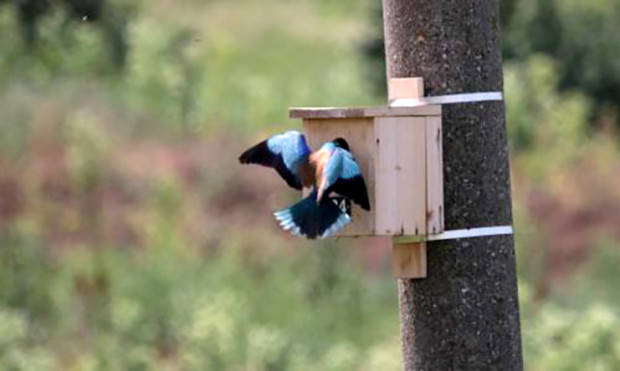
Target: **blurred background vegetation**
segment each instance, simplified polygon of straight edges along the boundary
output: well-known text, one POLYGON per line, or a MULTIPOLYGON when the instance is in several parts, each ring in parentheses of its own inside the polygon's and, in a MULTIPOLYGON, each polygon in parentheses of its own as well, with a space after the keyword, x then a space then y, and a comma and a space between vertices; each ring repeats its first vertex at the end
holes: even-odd
MULTIPOLYGON (((400 370, 396 288, 389 269, 389 246, 384 240, 307 242, 287 237, 269 217, 271 211, 297 196, 263 169, 239 168, 235 157, 249 144, 279 130, 300 125, 287 119, 288 106, 357 105, 384 103, 379 1, 365 0, 221 1, 163 0, 0 0, 0 220, 0 369, 7 370, 400 370)), ((618 137, 620 100, 620 6, 619 0, 501 0, 506 90, 525 361, 530 370, 612 370, 620 368, 620 276, 620 166, 618 137)))

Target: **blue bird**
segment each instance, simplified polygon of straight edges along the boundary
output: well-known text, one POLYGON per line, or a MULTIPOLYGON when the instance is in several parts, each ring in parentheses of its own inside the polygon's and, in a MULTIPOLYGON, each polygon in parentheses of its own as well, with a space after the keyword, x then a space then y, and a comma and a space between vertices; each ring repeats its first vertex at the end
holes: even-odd
POLYGON ((294 205, 274 213, 282 228, 297 236, 312 239, 333 236, 351 221, 350 202, 356 203, 366 210, 371 210, 366 186, 359 167, 350 151, 348 144, 343 138, 337 138, 330 142, 325 142, 319 150, 312 152, 303 133, 295 131, 288 131, 263 141, 247 150, 238 159, 243 164, 257 164, 274 168, 290 187, 297 189, 312 188, 311 194, 294 205))

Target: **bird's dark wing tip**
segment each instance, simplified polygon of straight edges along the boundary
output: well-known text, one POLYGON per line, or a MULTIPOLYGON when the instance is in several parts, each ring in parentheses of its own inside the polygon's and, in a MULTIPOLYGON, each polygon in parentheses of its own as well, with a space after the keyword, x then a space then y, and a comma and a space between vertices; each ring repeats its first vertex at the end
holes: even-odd
POLYGON ((333 191, 345 197, 349 198, 363 209, 367 211, 371 209, 366 185, 364 179, 360 174, 352 178, 339 178, 332 188, 333 191))
POLYGON ((263 141, 248 149, 242 153, 239 157, 239 162, 243 164, 257 164, 265 166, 273 166, 275 154, 270 151, 266 141, 263 141))
POLYGON ((241 164, 256 164, 274 168, 278 173, 286 182, 289 186, 300 191, 302 186, 296 177, 285 165, 280 154, 274 154, 269 148, 266 140, 248 149, 238 157, 241 164))
POLYGON ((295 189, 298 190, 302 190, 302 186, 298 179, 289 171, 283 163, 284 162, 279 162, 278 164, 274 166, 274 167, 278 173, 286 182, 290 187, 295 189))

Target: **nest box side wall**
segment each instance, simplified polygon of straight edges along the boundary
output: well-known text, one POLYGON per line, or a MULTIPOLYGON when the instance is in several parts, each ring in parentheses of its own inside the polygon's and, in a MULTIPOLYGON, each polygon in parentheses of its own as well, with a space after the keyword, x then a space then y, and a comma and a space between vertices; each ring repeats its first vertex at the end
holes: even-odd
POLYGON ((427 180, 426 210, 427 234, 437 234, 444 232, 444 194, 443 171, 442 127, 442 121, 441 116, 428 116, 426 119, 426 138, 427 180))
POLYGON ((359 165, 367 187, 371 208, 369 213, 353 203, 352 212, 352 222, 342 230, 339 236, 370 236, 375 235, 375 167, 374 159, 375 137, 374 122, 372 118, 304 118, 303 123, 303 128, 310 146, 314 149, 318 149, 323 143, 339 137, 345 138, 349 144, 351 151, 359 165))

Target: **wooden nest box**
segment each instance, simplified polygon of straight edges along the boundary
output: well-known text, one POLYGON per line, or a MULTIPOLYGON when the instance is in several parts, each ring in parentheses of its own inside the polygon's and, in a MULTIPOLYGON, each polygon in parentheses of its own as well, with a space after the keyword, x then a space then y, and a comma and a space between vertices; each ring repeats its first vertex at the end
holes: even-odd
MULTIPOLYGON (((443 184, 441 130, 441 105, 422 105, 406 107, 308 108, 294 108, 290 110, 290 117, 303 119, 303 129, 312 148, 319 148, 322 143, 341 137, 347 140, 366 181, 372 210, 368 213, 357 206, 353 206, 353 222, 342 230, 339 236, 423 236, 443 232, 443 184)), ((417 78, 391 79, 389 93, 390 100, 422 97, 423 89, 421 79, 417 78)))
POLYGON ((312 148, 319 148, 322 143, 341 137, 347 140, 352 152, 360 166, 368 188, 371 209, 369 213, 354 205, 352 212, 353 222, 341 231, 340 236, 358 237, 365 236, 396 236, 419 237, 419 242, 402 244, 395 242, 393 246, 393 270, 396 277, 422 278, 426 276, 426 236, 444 232, 442 148, 442 111, 440 105, 424 105, 423 100, 423 82, 421 78, 396 78, 389 81, 389 106, 342 108, 291 108, 290 117, 303 119, 303 129, 312 148), (408 101, 412 104, 403 106, 397 103, 408 101))

